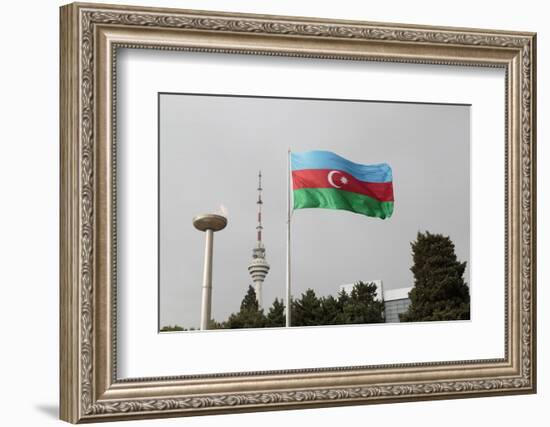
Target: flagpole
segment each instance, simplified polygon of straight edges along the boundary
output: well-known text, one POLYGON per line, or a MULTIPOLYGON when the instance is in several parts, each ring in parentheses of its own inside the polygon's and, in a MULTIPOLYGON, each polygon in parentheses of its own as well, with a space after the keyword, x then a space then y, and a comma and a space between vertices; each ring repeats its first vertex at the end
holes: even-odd
POLYGON ((290 247, 291 215, 291 194, 290 187, 291 183, 290 179, 291 169, 291 151, 289 147, 287 155, 287 240, 286 253, 287 257, 286 262, 286 302, 285 306, 286 310, 286 327, 291 327, 291 251, 290 247))

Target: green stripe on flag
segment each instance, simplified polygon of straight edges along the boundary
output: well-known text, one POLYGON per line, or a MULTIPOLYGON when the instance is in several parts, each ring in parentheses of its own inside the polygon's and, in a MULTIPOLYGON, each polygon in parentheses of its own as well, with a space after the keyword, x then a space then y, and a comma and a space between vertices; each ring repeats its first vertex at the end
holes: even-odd
POLYGON ((294 209, 309 208, 316 208, 337 209, 346 210, 373 217, 377 217, 383 219, 391 217, 393 210, 394 202, 382 202, 368 196, 333 188, 301 188, 293 191, 294 204, 293 205, 294 209))

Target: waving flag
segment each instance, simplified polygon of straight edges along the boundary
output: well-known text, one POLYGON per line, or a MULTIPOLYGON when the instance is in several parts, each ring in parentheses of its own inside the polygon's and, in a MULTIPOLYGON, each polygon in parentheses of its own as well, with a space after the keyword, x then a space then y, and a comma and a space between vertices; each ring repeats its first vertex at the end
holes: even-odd
POLYGON ((293 209, 312 208, 340 209, 383 219, 391 217, 394 205, 392 173, 391 167, 386 163, 367 165, 352 162, 332 152, 326 151, 311 151, 300 153, 291 153, 292 188, 293 192, 293 209))

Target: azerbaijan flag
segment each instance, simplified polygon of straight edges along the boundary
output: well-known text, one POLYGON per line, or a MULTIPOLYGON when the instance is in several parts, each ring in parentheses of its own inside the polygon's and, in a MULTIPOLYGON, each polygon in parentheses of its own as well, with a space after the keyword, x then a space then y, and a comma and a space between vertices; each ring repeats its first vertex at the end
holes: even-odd
POLYGON ((292 188, 293 192, 293 209, 312 208, 340 209, 383 219, 391 217, 394 205, 392 174, 391 167, 385 163, 366 165, 352 162, 332 152, 315 150, 301 153, 291 153, 292 188))

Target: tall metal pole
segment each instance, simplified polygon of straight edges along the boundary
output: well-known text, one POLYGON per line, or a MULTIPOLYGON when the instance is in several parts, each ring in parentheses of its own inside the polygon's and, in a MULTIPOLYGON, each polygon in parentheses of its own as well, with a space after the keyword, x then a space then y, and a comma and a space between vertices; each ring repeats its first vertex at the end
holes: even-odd
POLYGON ((291 241, 291 194, 290 190, 291 180, 291 152, 289 147, 288 151, 287 166, 287 240, 286 255, 287 255, 286 264, 286 327, 291 327, 291 245, 290 247, 291 241))
POLYGON ((213 231, 210 229, 206 229, 206 239, 204 259, 203 281, 202 286, 202 294, 201 313, 200 330, 208 330, 211 317, 211 308, 212 286, 212 267, 213 261, 212 257, 213 253, 213 231))
POLYGON ((204 264, 202 290, 201 313, 200 330, 208 330, 211 317, 212 280, 213 254, 213 240, 214 232, 224 229, 227 224, 227 220, 224 216, 215 214, 204 214, 193 217, 193 224, 195 228, 206 233, 206 238, 204 258, 204 264))

